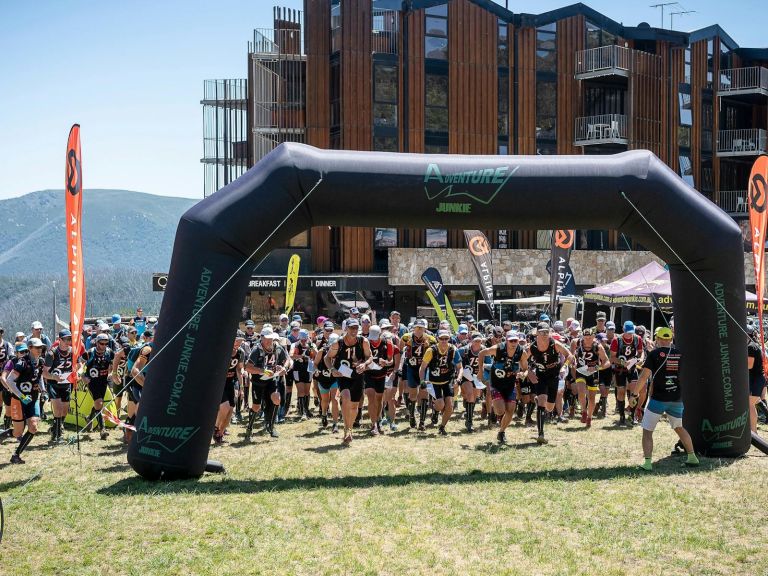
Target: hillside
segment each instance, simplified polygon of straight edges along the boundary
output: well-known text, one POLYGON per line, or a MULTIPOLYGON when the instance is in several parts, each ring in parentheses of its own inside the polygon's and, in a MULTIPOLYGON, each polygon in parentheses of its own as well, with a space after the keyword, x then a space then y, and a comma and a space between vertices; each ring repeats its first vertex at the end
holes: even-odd
MULTIPOLYGON (((197 200, 159 196, 144 193, 122 190, 85 189, 83 201, 83 251, 87 270, 130 268, 153 271, 164 271, 168 269, 176 227, 179 218, 197 200)), ((28 273, 66 274, 64 207, 64 190, 44 190, 0 201, 0 276, 15 276, 28 273)))

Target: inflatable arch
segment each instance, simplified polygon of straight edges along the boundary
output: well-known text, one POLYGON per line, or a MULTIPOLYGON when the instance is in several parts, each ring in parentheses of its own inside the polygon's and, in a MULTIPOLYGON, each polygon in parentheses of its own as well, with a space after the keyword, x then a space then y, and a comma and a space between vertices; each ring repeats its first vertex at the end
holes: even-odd
POLYGON ((745 316, 743 236, 735 222, 648 151, 633 151, 611 156, 475 156, 406 154, 321 150, 301 144, 282 144, 236 181, 186 211, 178 226, 155 350, 166 348, 151 362, 127 460, 137 473, 149 479, 197 477, 204 472, 233 336, 252 269, 263 256, 296 234, 316 225, 412 227, 534 229, 570 228, 622 230, 670 264, 677 342, 683 351, 685 422, 698 452, 713 456, 738 456, 750 448, 745 334, 721 307, 743 323, 745 316), (237 270, 260 244, 264 243, 247 265, 237 270), (688 272, 666 242, 696 275, 688 272), (287 215, 291 214, 273 236, 269 236, 287 215))

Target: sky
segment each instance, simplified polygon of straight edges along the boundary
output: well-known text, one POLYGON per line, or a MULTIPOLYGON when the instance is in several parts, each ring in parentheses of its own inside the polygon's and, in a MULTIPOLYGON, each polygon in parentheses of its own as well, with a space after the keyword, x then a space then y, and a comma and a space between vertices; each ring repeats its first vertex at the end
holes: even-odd
MULTIPOLYGON (((4 23, 0 41, 0 126, 4 133, 0 146, 0 198, 14 197, 36 190, 63 187, 66 139, 72 123, 81 123, 84 188, 118 188, 172 196, 203 198, 202 142, 203 118, 201 102, 204 79, 247 77, 247 44, 254 28, 271 28, 273 4, 301 10, 303 0, 287 0, 277 3, 265 0, 130 0, 0 0, 0 22, 4 23)), ((669 27, 669 11, 693 10, 697 12, 675 17, 675 29, 689 31, 718 23, 740 46, 761 47, 766 45, 759 15, 764 12, 764 3, 757 0, 735 0, 727 3, 711 0, 690 0, 666 9, 664 27, 669 27)), ((644 20, 654 26, 661 26, 660 10, 648 6, 665 0, 628 1, 596 0, 584 3, 614 20, 633 26, 644 20)), ((570 4, 568 0, 509 0, 508 7, 514 12, 540 13, 570 4)))

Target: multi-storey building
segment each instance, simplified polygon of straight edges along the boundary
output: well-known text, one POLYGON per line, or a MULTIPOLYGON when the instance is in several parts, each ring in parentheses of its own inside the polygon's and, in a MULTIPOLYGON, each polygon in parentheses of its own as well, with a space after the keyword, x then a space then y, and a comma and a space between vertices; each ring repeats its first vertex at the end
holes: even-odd
MULTIPOLYGON (((746 183, 753 160, 768 147, 768 50, 742 48, 717 25, 690 33, 654 28, 645 23, 627 27, 579 3, 539 15, 514 13, 489 0, 305 0, 304 14, 275 9, 273 30, 255 32, 249 55, 248 132, 249 162, 254 163, 281 141, 299 141, 323 148, 423 153, 476 154, 612 154, 633 149, 650 149, 691 185, 744 224, 746 216, 746 183)), ((256 274, 282 275, 288 255, 298 250, 306 260, 307 288, 313 287, 312 276, 336 282, 336 288, 372 291, 382 307, 397 306, 412 315, 421 295, 419 273, 437 259, 443 263, 446 283, 457 290, 454 299, 474 301, 474 276, 465 261, 463 231, 340 227, 315 227, 294 238, 286 249, 277 252, 256 274), (438 253, 419 250, 426 247, 456 249, 438 253)), ((501 296, 544 291, 548 283, 544 269, 552 231, 530 230, 512 221, 508 230, 485 230, 502 264, 495 283, 501 296)), ((581 288, 613 279, 651 258, 630 238, 613 230, 580 230, 577 235, 574 271, 581 288)), ((310 313, 322 304, 309 290, 301 301, 310 313)))

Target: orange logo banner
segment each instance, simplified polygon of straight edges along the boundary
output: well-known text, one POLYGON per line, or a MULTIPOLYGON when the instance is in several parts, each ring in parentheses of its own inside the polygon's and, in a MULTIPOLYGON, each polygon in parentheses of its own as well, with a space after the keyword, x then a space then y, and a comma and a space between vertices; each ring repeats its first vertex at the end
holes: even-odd
MULTIPOLYGON (((765 287, 765 260, 766 224, 768 220, 768 212, 766 208, 766 194, 768 194, 768 156, 763 155, 758 158, 754 164, 750 175, 748 193, 750 226, 757 298, 757 312, 760 328, 760 340, 763 356, 765 356, 765 351, 763 323, 763 303, 765 287)), ((768 363, 763 362, 764 370, 768 374, 768 363)))
POLYGON ((71 127, 67 145, 65 176, 65 199, 66 238, 68 269, 68 289, 70 304, 70 329, 72 333, 72 344, 74 353, 79 355, 86 300, 81 232, 82 194, 82 164, 80 140, 80 126, 76 124, 71 127))
POLYGON ((555 245, 559 248, 566 249, 571 249, 573 245, 574 240, 574 236, 575 230, 555 230, 555 245))

